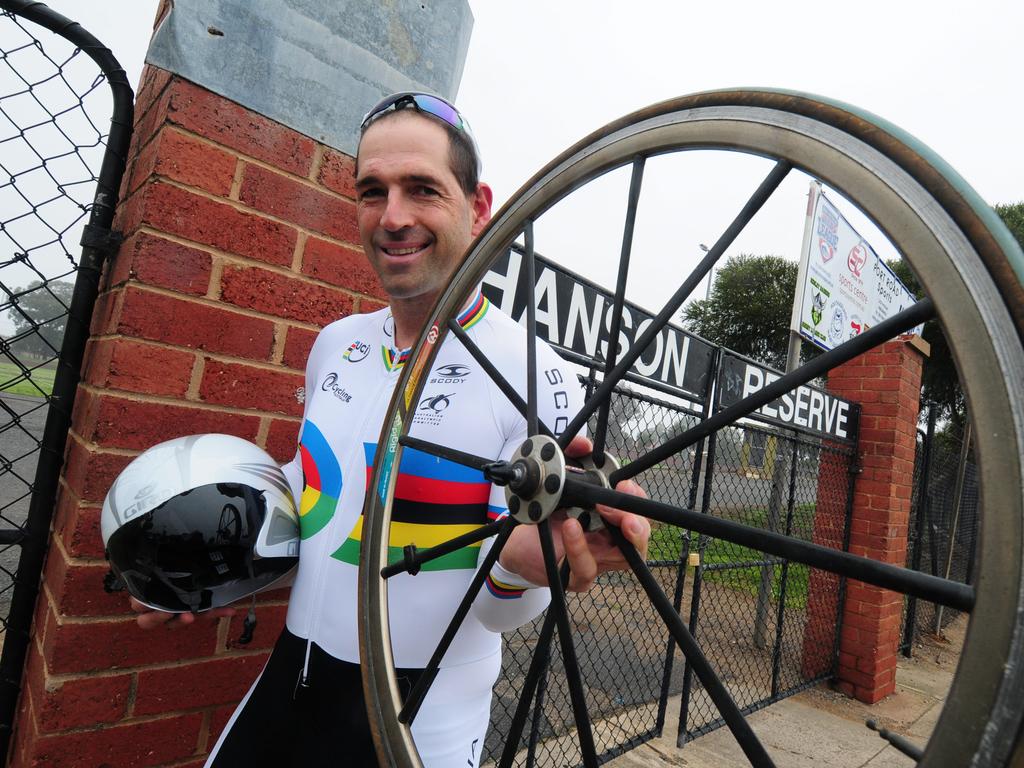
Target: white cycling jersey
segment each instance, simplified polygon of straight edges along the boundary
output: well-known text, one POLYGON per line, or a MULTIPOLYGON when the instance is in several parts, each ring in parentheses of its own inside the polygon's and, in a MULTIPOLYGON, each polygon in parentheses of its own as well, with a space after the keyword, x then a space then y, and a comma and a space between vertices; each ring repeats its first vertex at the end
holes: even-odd
MULTIPOLYGON (((288 630, 319 645, 335 658, 357 663, 357 573, 364 497, 386 410, 408 352, 394 349, 393 323, 388 309, 374 313, 347 317, 324 328, 311 349, 306 371, 304 415, 297 456, 284 468, 300 506, 301 538, 299 565, 289 603, 288 630)), ((526 421, 459 341, 450 333, 440 348, 417 403, 411 406, 413 436, 487 459, 508 459, 526 440, 526 421)), ((479 471, 405 447, 401 460, 393 510, 390 545, 397 554, 409 543, 421 550, 473 529, 506 513, 503 489, 491 486, 479 471)), ((424 565, 416 576, 401 574, 388 581, 390 627, 396 666, 425 667, 489 545, 489 541, 450 554, 424 565)), ((500 633, 533 619, 548 604, 548 589, 524 589, 528 583, 496 565, 445 657, 442 666, 465 664, 492 656, 500 651, 500 633)), ((511 385, 526 397, 526 331, 479 295, 459 316, 460 325, 511 385)), ((582 389, 570 367, 546 344, 538 342, 538 416, 554 433, 559 434, 582 405, 582 389)))

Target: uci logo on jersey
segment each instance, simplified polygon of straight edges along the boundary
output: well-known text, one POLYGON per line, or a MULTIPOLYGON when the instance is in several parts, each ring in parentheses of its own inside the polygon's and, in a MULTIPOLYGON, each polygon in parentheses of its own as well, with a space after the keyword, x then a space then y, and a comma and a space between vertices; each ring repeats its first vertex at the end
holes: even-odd
POLYGON ((435 376, 430 379, 430 383, 443 384, 460 383, 472 372, 468 366, 460 364, 446 364, 438 367, 434 372, 435 376))
POLYGON ((370 349, 370 345, 359 340, 355 340, 348 348, 343 355, 343 359, 349 362, 354 363, 360 362, 368 356, 370 349))

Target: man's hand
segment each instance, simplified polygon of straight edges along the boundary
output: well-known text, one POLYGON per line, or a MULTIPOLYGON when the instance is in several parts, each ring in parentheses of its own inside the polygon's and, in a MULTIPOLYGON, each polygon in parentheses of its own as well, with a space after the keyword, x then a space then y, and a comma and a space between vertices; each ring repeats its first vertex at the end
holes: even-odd
MULTIPOLYGON (((132 597, 130 601, 131 609, 137 614, 136 622, 141 629, 152 629, 160 626, 175 627, 193 624, 197 619, 197 614, 191 613, 172 613, 152 609, 132 597)), ((234 615, 236 609, 229 607, 222 607, 203 612, 202 617, 209 619, 217 619, 222 617, 234 615)))
MULTIPOLYGON (((549 519, 552 531, 556 558, 560 561, 566 556, 570 567, 569 591, 584 592, 591 588, 598 575, 611 570, 623 570, 629 567, 627 562, 607 531, 584 532, 578 521, 570 517, 562 510, 558 510, 549 519)), ((537 527, 533 525, 522 525, 514 529, 501 553, 499 560, 504 568, 535 584, 548 585, 537 527)), ((598 505, 596 509, 604 520, 619 527, 626 538, 645 558, 650 534, 650 524, 646 518, 614 508, 598 505)), ((578 436, 571 441, 564 454, 570 458, 579 458, 592 452, 592 444, 589 439, 578 436)), ((637 496, 647 497, 641 487, 631 479, 616 484, 617 491, 637 496)))

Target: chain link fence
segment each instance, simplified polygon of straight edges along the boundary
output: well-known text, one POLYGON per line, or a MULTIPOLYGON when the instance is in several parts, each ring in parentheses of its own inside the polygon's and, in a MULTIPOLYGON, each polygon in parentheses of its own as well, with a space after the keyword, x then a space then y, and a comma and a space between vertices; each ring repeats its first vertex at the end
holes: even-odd
MULTIPOLYGON (((979 531, 978 478, 971 445, 969 428, 962 430, 950 422, 936 432, 936 405, 928 407, 928 429, 918 432, 907 553, 907 566, 915 570, 967 584, 973 583, 974 559, 979 531)), ((914 644, 924 634, 939 635, 961 612, 908 596, 904 602, 904 621, 900 649, 904 655, 911 656, 914 644)))
POLYGON ((102 262, 112 242, 109 230, 131 133, 133 95, 123 72, 109 50, 84 29, 41 4, 24 0, 0 0, 0 643, 0 762, 4 761, 18 693, 70 417, 102 262), (100 126, 109 123, 110 137, 100 126))
MULTIPOLYGON (((820 629, 807 619, 811 569, 735 545, 655 522, 647 562, 664 592, 671 598, 740 707, 749 712, 803 689, 831 673, 835 652, 836 609, 820 629), (808 659, 826 659, 826 664, 807 664, 808 659)), ((569 597, 578 658, 600 763, 659 735, 666 726, 678 729, 680 743, 724 724, 633 575, 627 571, 604 574, 590 593, 569 597), (670 701, 679 703, 679 723, 668 719, 670 701)), ((715 438, 679 453, 635 478, 650 496, 668 503, 811 540, 842 545, 853 449, 749 425, 724 429, 715 438), (815 515, 820 499, 840 510, 838 515, 815 515)), ((706 417, 695 405, 630 388, 617 389, 612 399, 608 439, 609 452, 624 463, 647 452, 706 417)), ((523 766, 576 766, 582 762, 560 651, 555 642, 548 668, 530 714, 516 764, 523 766)), ((505 636, 504 668, 496 688, 483 764, 498 760, 543 621, 539 620, 505 636)), ((839 604, 839 579, 815 571, 817 588, 829 592, 833 606, 839 604)))
MULTIPOLYGON (((696 540, 696 561, 689 610, 690 628, 742 711, 753 712, 830 676, 833 670, 842 582, 836 575, 703 535, 696 540)), ((850 475, 854 454, 851 447, 747 424, 720 430, 712 448, 711 476, 703 502, 706 513, 807 541, 842 548, 848 523, 850 475)), ((682 743, 724 725, 704 687, 685 669, 681 689, 682 702, 678 741, 682 743)))
POLYGON ((11 593, 18 578, 19 540, 26 520, 61 345, 73 293, 82 230, 88 218, 107 138, 90 115, 110 115, 112 97, 96 64, 71 42, 48 34, 45 43, 36 37, 40 29, 5 10, 0 18, 0 293, 0 520, 5 542, 0 549, 0 632, 6 633, 11 593))

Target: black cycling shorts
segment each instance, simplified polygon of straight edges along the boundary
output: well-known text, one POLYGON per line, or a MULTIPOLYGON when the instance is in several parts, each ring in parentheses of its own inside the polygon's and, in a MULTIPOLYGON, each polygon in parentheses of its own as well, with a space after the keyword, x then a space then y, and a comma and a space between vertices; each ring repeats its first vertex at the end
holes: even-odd
MULTIPOLYGON (((312 643, 306 687, 299 684, 305 660, 307 641, 284 628, 265 668, 207 764, 207 768, 336 768, 340 766, 355 768, 378 768, 367 717, 359 665, 333 658, 317 645, 312 643)), ((417 669, 398 669, 400 693, 406 697, 423 670, 417 669)))

